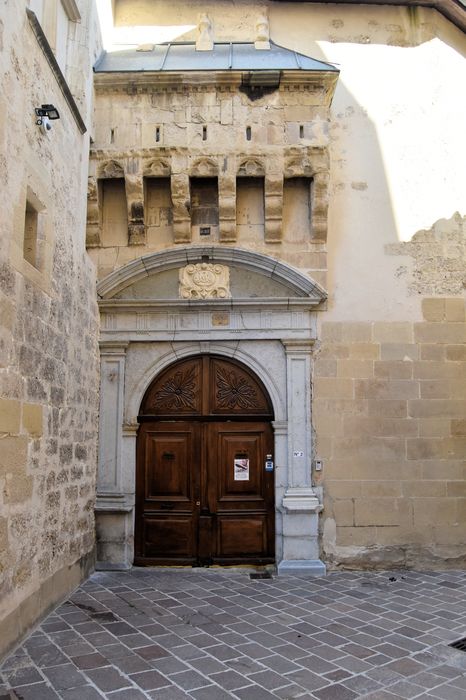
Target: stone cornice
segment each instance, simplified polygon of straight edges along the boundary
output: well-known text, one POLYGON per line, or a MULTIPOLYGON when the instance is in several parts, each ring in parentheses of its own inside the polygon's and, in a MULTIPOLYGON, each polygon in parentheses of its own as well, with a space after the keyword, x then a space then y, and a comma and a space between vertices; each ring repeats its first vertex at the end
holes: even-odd
POLYGON ((320 304, 323 300, 317 297, 309 298, 286 297, 282 298, 272 297, 264 297, 262 298, 210 299, 203 300, 199 299, 192 300, 172 299, 99 299, 98 304, 101 312, 112 313, 123 313, 140 311, 146 313, 160 313, 166 311, 176 311, 185 312, 202 310, 215 312, 222 311, 229 311, 243 309, 250 311, 273 310, 297 310, 302 311, 320 304))
MULTIPOLYGON (((177 89, 177 91, 206 90, 211 90, 215 88, 237 90, 241 85, 244 71, 193 71, 188 73, 174 72, 163 73, 146 71, 139 72, 128 72, 94 73, 94 84, 97 93, 118 93, 133 94, 177 89)), ((324 97, 322 103, 328 106, 331 102, 338 78, 339 73, 334 71, 283 71, 281 73, 279 90, 292 90, 323 91, 324 97)))

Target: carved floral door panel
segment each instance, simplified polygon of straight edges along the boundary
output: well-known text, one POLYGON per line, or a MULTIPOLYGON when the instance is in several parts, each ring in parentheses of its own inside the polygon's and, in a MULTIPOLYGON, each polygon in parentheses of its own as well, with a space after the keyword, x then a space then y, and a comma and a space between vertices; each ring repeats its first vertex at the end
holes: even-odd
POLYGON ((257 377, 245 367, 236 362, 213 356, 199 356, 175 363, 161 373, 148 389, 142 403, 140 419, 144 420, 145 416, 168 416, 172 417, 191 416, 201 416, 205 417, 222 415, 232 417, 259 416, 272 419, 273 413, 267 393, 257 377))
POLYGON ((147 391, 141 407, 141 425, 138 438, 136 525, 136 564, 221 564, 270 562, 274 560, 274 474, 265 468, 267 456, 272 454, 273 436, 269 420, 272 416, 268 397, 260 383, 246 368, 222 358, 204 356, 179 362, 162 373, 147 391))

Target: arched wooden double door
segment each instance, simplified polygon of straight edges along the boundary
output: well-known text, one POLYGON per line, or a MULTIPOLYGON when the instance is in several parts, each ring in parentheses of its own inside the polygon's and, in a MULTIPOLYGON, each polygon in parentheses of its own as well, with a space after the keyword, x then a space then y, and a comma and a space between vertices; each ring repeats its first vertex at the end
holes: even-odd
POLYGON ((216 356, 205 355, 183 360, 172 365, 158 376, 147 391, 141 406, 137 451, 135 565, 171 564, 189 565, 269 563, 274 561, 274 501, 273 438, 270 421, 273 415, 269 398, 259 379, 242 364, 216 356))

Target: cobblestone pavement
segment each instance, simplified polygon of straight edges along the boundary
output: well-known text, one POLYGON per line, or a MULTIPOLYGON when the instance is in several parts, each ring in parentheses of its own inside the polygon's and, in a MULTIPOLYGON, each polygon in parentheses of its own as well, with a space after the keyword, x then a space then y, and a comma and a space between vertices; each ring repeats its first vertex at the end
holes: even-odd
POLYGON ((26 700, 95 700, 192 699, 199 700, 267 700, 295 698, 329 700, 408 698, 466 699, 466 654, 447 645, 466 636, 466 572, 334 573, 318 579, 295 576, 251 581, 246 570, 223 570, 137 569, 119 573, 97 573, 56 610, 0 668, 0 700, 19 698, 26 700))

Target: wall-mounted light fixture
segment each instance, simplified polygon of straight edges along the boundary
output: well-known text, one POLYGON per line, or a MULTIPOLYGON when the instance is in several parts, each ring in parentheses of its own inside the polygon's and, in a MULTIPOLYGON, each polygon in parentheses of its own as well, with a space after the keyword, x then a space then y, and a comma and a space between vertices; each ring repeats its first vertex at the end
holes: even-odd
POLYGON ((59 112, 54 105, 50 104, 44 104, 39 108, 35 108, 36 120, 36 124, 41 127, 45 134, 46 133, 51 130, 52 126, 50 123, 51 120, 56 120, 60 118, 59 112))

